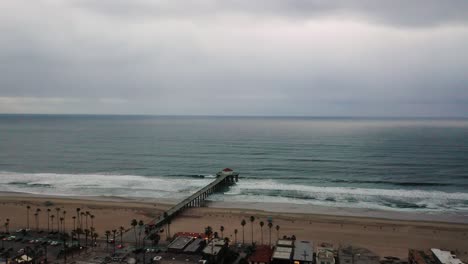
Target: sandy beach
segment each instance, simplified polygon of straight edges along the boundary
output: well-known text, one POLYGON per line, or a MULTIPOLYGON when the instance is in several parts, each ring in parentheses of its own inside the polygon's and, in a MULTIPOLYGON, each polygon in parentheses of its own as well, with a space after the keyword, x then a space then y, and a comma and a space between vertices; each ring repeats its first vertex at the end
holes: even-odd
MULTIPOLYGON (((240 209, 233 206, 221 208, 222 204, 208 204, 208 207, 192 208, 187 210, 172 222, 171 233, 182 231, 197 232, 203 232, 205 226, 212 226, 215 231, 219 231, 221 225, 225 227, 224 235, 235 241, 234 229, 238 229, 237 241, 242 241, 242 228, 240 224, 243 218, 248 222, 245 228, 245 242, 251 242, 251 224, 248 218, 255 215, 254 230, 254 240, 260 243, 261 237, 259 221, 267 222, 267 217, 273 217, 274 226, 280 225, 279 236, 288 235, 294 235, 299 239, 312 240, 315 245, 323 242, 330 243, 337 247, 350 244, 365 247, 382 256, 392 255, 402 258, 407 258, 407 248, 426 249, 433 247, 452 250, 463 260, 468 260, 468 224, 462 223, 398 220, 379 218, 342 215, 336 209, 334 214, 323 214, 284 212, 275 212, 250 209, 240 209)), ((31 205, 30 218, 30 226, 34 227, 35 223, 33 215, 36 208, 41 208, 39 224, 41 229, 47 229, 46 208, 66 210, 66 228, 71 229, 73 225, 72 216, 76 215, 76 208, 81 208, 81 211, 89 211, 95 215, 94 225, 98 233, 102 236, 106 230, 118 229, 121 225, 128 228, 132 219, 142 220, 147 224, 152 218, 160 215, 171 206, 170 201, 160 202, 114 198, 105 199, 92 197, 86 198, 72 198, 41 196, 22 194, 5 193, 0 196, 0 219, 3 225, 6 218, 10 218, 10 230, 26 227, 26 206, 31 205), (53 204, 46 206, 47 201, 53 204)), ((263 230, 263 240, 266 245, 269 239, 269 230, 265 223, 263 230)), ((272 241, 276 240, 277 232, 273 226, 272 233, 272 241)))

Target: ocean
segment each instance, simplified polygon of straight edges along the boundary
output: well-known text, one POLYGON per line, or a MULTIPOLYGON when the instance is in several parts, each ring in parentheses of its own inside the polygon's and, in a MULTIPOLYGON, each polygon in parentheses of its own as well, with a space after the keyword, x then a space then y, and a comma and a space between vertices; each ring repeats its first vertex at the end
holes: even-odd
POLYGON ((0 192, 13 192, 67 196, 90 196, 163 199, 182 199, 213 180, 217 172, 226 167, 232 168, 240 173, 240 182, 221 193, 210 197, 211 201, 300 204, 342 208, 358 208, 396 211, 441 212, 468 213, 468 119, 330 118, 282 117, 185 117, 149 116, 0 115, 0 192))

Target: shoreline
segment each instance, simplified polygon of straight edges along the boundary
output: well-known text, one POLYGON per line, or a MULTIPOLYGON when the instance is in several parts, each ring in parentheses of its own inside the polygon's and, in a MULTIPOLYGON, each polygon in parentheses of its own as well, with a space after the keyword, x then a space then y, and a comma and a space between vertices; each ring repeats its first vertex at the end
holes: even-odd
MULTIPOLYGON (((454 250, 461 259, 468 260, 468 223, 459 223, 413 220, 400 220, 362 216, 354 216, 331 214, 267 211, 267 207, 259 209, 245 208, 237 208, 239 204, 231 204, 231 207, 218 207, 225 204, 210 203, 208 207, 189 208, 184 211, 176 218, 172 222, 170 229, 172 234, 179 232, 202 232, 206 226, 211 226, 216 232, 221 226, 225 227, 224 235, 235 241, 234 229, 239 229, 237 240, 241 241, 242 228, 240 224, 243 219, 248 220, 245 229, 246 244, 251 242, 251 228, 254 227, 253 239, 259 244, 261 240, 259 222, 266 222, 268 217, 272 217, 274 226, 279 225, 281 231, 272 230, 272 242, 278 237, 295 235, 299 239, 314 241, 314 245, 324 242, 333 244, 335 248, 350 244, 370 249, 381 257, 390 255, 406 259, 409 248, 424 249, 433 247, 454 250), (255 216, 256 220, 252 226, 249 220, 250 216, 255 216)), ((36 208, 41 208, 39 228, 47 229, 46 208, 59 208, 67 211, 66 228, 71 231, 76 208, 80 207, 82 212, 89 211, 96 216, 94 223, 97 233, 102 237, 106 230, 118 229, 121 225, 129 229, 131 219, 142 220, 147 223, 171 207, 174 201, 159 202, 149 199, 136 200, 117 197, 64 197, 37 195, 31 195, 20 193, 0 193, 0 220, 10 219, 10 230, 26 227, 26 205, 31 205, 30 219, 32 228, 35 224, 32 214, 36 208), (53 204, 46 205, 46 200, 53 204)), ((263 228, 264 241, 268 242, 268 227, 263 228)), ((56 212, 52 209, 51 214, 56 212)))
MULTIPOLYGON (((327 216, 345 217, 368 218, 386 220, 423 222, 463 224, 468 224, 468 213, 438 212, 419 212, 397 211, 372 209, 354 208, 332 207, 288 203, 248 202, 237 202, 215 201, 207 200, 204 207, 225 210, 231 209, 240 210, 256 211, 268 214, 293 214, 304 215, 327 216)), ((166 198, 149 198, 141 197, 141 198, 113 196, 69 196, 53 195, 35 194, 16 192, 0 192, 0 199, 3 197, 13 197, 29 199, 29 198, 52 199, 60 199, 74 201, 109 202, 118 203, 127 203, 131 204, 140 203, 150 205, 156 204, 157 207, 168 208, 178 203, 178 200, 166 198)))

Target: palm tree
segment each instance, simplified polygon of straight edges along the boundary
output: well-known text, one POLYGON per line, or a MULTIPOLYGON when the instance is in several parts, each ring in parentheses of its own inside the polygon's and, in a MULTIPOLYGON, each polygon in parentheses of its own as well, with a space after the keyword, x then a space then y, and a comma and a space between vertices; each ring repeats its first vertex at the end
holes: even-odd
POLYGON ((117 230, 115 229, 112 230, 113 236, 113 242, 114 240, 113 245, 113 252, 115 255, 116 245, 116 234, 117 230))
POLYGON ((11 219, 7 218, 5 224, 4 223, 5 229, 5 231, 8 235, 9 231, 9 226, 10 220, 11 219))
POLYGON ((80 214, 80 228, 84 229, 83 228, 83 217, 85 214, 86 213, 82 212, 80 214))
POLYGON ((77 223, 77 228, 80 224, 79 220, 80 212, 81 208, 76 208, 76 215, 77 213, 76 218, 78 222, 77 223))
POLYGON ((105 231, 106 239, 106 252, 108 252, 109 237, 111 232, 108 230, 105 231))
POLYGON ((251 236, 252 240, 251 240, 252 242, 252 246, 254 242, 253 237, 253 222, 255 221, 255 217, 253 216, 250 217, 251 227, 251 236))
POLYGON ((90 216, 91 222, 91 227, 94 227, 94 220, 95 216, 91 214, 90 216))
POLYGON ((64 221, 64 217, 61 217, 59 218, 60 222, 61 227, 62 225, 62 229, 63 231, 58 230, 60 231, 58 232, 62 232, 65 233, 64 228, 64 224, 63 226, 64 221))
POLYGON ((142 220, 141 219, 138 223, 139 229, 139 236, 138 240, 140 244, 141 238, 141 236, 142 230, 144 226, 144 224, 142 220))
POLYGON ((225 237, 223 235, 224 230, 224 226, 221 226, 220 229, 221 234, 221 238, 225 237))
POLYGON ((29 211, 31 207, 28 205, 26 206, 27 212, 27 229, 30 229, 29 222, 29 211))
POLYGON ((34 213, 35 224, 35 228, 37 232, 38 230, 38 213, 34 213))
POLYGON ((50 215, 51 222, 52 224, 51 223, 52 230, 50 231, 54 232, 54 220, 55 216, 54 215, 50 215))
POLYGON ((73 230, 77 229, 76 228, 76 216, 74 216, 72 217, 73 221, 73 230))
POLYGON ((90 212, 88 211, 85 212, 86 222, 86 228, 88 228, 88 217, 90 214, 90 212))
POLYGON ((131 224, 132 228, 133 227, 135 238, 135 246, 137 247, 138 245, 136 231, 136 226, 138 225, 138 221, 136 219, 132 219, 131 224))
POLYGON ((279 234, 280 226, 278 225, 276 225, 277 236, 277 240, 279 240, 279 234))
POLYGON ((210 239, 213 233, 213 230, 211 226, 207 226, 205 229, 205 234, 208 238, 209 239, 210 239))
POLYGON ((272 222, 270 222, 268 223, 269 233, 269 244, 271 247, 271 230, 273 225, 272 222))
POLYGON ((39 208, 37 208, 36 211, 37 216, 36 225, 36 229, 39 230, 39 217, 41 211, 43 211, 39 208))
POLYGON ((125 230, 126 229, 122 226, 120 226, 119 229, 120 233, 119 231, 120 237, 120 244, 123 245, 123 234, 125 230))
POLYGON ((76 235, 77 235, 78 245, 81 246, 81 244, 80 235, 83 234, 83 230, 82 229, 78 227, 75 231, 76 235))
MULTIPOLYGON (((94 240, 92 239, 95 232, 95 228, 93 227, 90 228, 90 230, 91 242, 94 240)), ((92 245, 93 246, 94 246, 93 242, 92 245)))
POLYGON ((97 238, 99 237, 98 233, 93 233, 92 237, 93 237, 94 240, 93 245, 94 247, 96 244, 97 238))
POLYGON ((65 210, 62 212, 63 216, 63 222, 62 229, 65 234, 66 231, 66 223, 65 225, 66 218, 66 214, 67 212, 65 210))
POLYGON ((57 219, 57 231, 60 232, 59 220, 60 216, 59 217, 60 208, 57 207, 56 209, 55 207, 57 219))
POLYGON ((235 240, 235 244, 237 244, 237 236, 238 230, 236 229, 234 230, 235 240))
POLYGON ((242 230, 242 243, 245 244, 245 231, 244 226, 245 228, 246 222, 244 218, 241 222, 242 230))
POLYGON ((261 222, 259 223, 261 228, 261 245, 263 245, 263 230, 264 222, 263 221, 259 221, 261 222))
POLYGON ((50 214, 51 210, 49 207, 47 210, 47 231, 50 232, 50 214))
POLYGON ((90 233, 90 230, 89 229, 85 229, 84 231, 85 237, 85 247, 88 247, 88 237, 90 233))

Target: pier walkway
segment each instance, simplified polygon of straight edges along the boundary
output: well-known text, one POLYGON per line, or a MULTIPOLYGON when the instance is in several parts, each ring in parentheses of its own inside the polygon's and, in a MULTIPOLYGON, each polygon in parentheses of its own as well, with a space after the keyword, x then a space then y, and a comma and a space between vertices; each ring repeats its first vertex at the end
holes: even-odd
POLYGON ((227 168, 222 171, 217 173, 217 178, 212 182, 187 198, 183 200, 171 208, 167 211, 161 216, 152 220, 149 224, 154 226, 157 229, 163 226, 169 222, 186 208, 195 207, 199 207, 203 205, 203 201, 210 195, 220 190, 220 189, 233 184, 238 181, 238 177, 239 173, 235 172, 228 168, 227 168))

